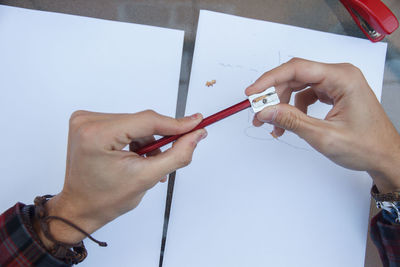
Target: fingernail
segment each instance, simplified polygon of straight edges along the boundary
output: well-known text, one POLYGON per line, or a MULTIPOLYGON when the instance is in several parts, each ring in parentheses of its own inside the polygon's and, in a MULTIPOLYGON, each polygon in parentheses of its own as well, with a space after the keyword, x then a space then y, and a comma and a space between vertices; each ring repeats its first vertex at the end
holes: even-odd
POLYGON ((276 106, 271 107, 267 108, 266 108, 263 110, 258 114, 257 119, 261 121, 266 123, 270 123, 274 121, 277 115, 277 110, 276 106))
POLYGON ((251 89, 252 85, 248 86, 245 90, 245 95, 248 96, 247 91, 247 89, 248 91, 250 87, 251 89))
POLYGON ((279 138, 278 137, 276 133, 275 132, 275 128, 274 130, 270 132, 270 135, 275 139, 279 138))
POLYGON ((208 134, 207 131, 204 130, 202 133, 197 136, 196 143, 197 143, 206 138, 208 134))
POLYGON ((199 118, 200 117, 200 113, 197 113, 192 115, 189 117, 193 120, 195 120, 199 118))

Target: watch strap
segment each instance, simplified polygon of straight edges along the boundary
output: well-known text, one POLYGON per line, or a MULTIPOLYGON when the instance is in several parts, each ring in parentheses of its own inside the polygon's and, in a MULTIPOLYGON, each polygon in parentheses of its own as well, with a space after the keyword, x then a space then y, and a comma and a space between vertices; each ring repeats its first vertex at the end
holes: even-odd
POLYGON ((400 192, 392 192, 384 194, 381 194, 375 184, 371 189, 371 194, 374 199, 376 203, 377 208, 382 210, 384 217, 392 223, 396 224, 400 224, 400 192))
POLYGON ((398 192, 393 192, 382 194, 381 194, 375 184, 374 186, 371 188, 371 193, 372 197, 376 200, 375 201, 383 202, 381 201, 390 202, 400 202, 400 191, 398 192))

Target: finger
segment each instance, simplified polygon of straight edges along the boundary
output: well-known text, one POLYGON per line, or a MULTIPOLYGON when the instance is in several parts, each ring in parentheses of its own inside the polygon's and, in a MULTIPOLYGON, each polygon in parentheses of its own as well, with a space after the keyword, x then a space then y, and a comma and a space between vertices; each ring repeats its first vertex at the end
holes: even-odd
MULTIPOLYGON (((262 91, 269 87, 274 85, 278 95, 281 103, 289 103, 292 93, 295 91, 301 90, 309 86, 309 82, 305 82, 304 80, 299 81, 295 80, 289 80, 292 78, 287 78, 287 80, 282 78, 274 80, 274 84, 269 86, 263 83, 264 79, 268 78, 268 74, 273 75, 283 71, 287 71, 287 65, 294 65, 295 62, 297 62, 296 59, 289 62, 283 67, 279 67, 276 69, 268 73, 268 72, 258 79, 253 85, 246 89, 246 94, 253 94, 259 91, 254 91, 253 86, 257 88, 258 83, 267 87, 260 89, 262 91)), ((285 131, 285 129, 278 126, 274 126, 273 133, 277 138, 283 135, 285 131)), ((259 123, 256 119, 253 123, 255 125, 260 125, 260 121, 259 123)), ((287 77, 292 77, 291 75, 287 77)), ((304 60, 299 60, 302 61, 304 60)))
MULTIPOLYGON (((278 95, 279 95, 280 101, 282 103, 289 103, 293 91, 298 90, 304 89, 304 88, 309 85, 300 85, 296 82, 291 82, 293 83, 289 83, 289 86, 292 86, 296 89, 288 90, 287 89, 287 85, 280 85, 276 86, 276 90, 278 95)), ((285 131, 285 129, 277 126, 274 126, 273 131, 274 137, 279 137, 283 135, 285 131)), ((253 125, 257 127, 261 126, 264 123, 257 119, 256 115, 253 119, 253 125)))
MULTIPOLYGON (((289 103, 290 101, 291 96, 293 92, 293 90, 289 87, 288 89, 288 84, 285 84, 281 85, 277 85, 276 88, 277 93, 279 97, 281 103, 289 103)), ((274 126, 273 132, 276 137, 279 137, 283 135, 285 131, 286 130, 277 126, 274 126)))
MULTIPOLYGON (((272 130, 274 137, 278 137, 282 136, 285 130, 282 128, 275 126, 274 125, 273 132, 272 130)), ((257 116, 254 116, 253 120, 253 124, 255 127, 259 127, 263 125, 265 123, 263 122, 258 119, 257 120, 257 116)))
POLYGON ((161 115, 153 111, 149 111, 145 111, 134 114, 125 114, 125 115, 103 123, 102 130, 103 130, 102 134, 105 138, 109 138, 103 142, 109 142, 110 146, 116 149, 121 149, 133 140, 156 134, 157 135, 173 135, 182 134, 188 132, 198 125, 202 120, 202 115, 198 113, 188 117, 177 119, 161 115))
POLYGON ((256 116, 253 117, 253 122, 252 122, 255 127, 259 127, 263 125, 265 123, 260 121, 256 118, 258 117, 256 116))
POLYGON ((148 169, 151 177, 161 177, 187 165, 191 162, 193 153, 198 143, 208 135, 205 129, 200 129, 185 135, 180 138, 175 142, 171 148, 164 152, 156 156, 148 158, 145 163, 149 165, 146 169, 148 169))
POLYGON ((274 137, 280 137, 284 134, 285 130, 286 129, 276 126, 274 126, 273 131, 274 137))
POLYGON ((161 183, 165 183, 166 182, 168 178, 167 179, 167 175, 163 177, 160 181, 161 183))
POLYGON ((306 114, 307 114, 308 106, 314 104, 318 99, 318 97, 314 90, 311 88, 309 88, 305 90, 297 93, 295 96, 295 107, 299 108, 298 109, 306 114))
POLYGON ((256 115, 258 120, 262 121, 293 132, 301 137, 311 144, 315 144, 322 135, 323 131, 326 126, 328 122, 310 117, 295 107, 287 104, 280 104, 265 108, 256 115))
POLYGON ((245 92, 247 96, 249 95, 261 92, 272 86, 287 84, 290 82, 296 82, 298 86, 296 87, 300 87, 303 85, 318 83, 324 80, 328 73, 328 64, 320 63, 315 62, 296 58, 292 58, 289 62, 285 63, 274 69, 265 73, 254 83, 248 87, 245 92))
POLYGON ((315 93, 317 96, 319 101, 326 104, 331 105, 335 104, 334 103, 334 99, 330 96, 329 96, 327 92, 322 91, 318 90, 315 90, 315 88, 313 88, 315 93))
POLYGON ((152 151, 150 151, 150 152, 146 154, 146 158, 147 157, 155 156, 161 153, 162 152, 161 149, 156 149, 152 151))
POLYGON ((157 135, 170 135, 181 134, 189 131, 199 124, 202 120, 202 115, 198 113, 194 114, 194 115, 177 119, 162 115, 150 110, 130 115, 117 123, 116 128, 123 130, 129 134, 131 139, 143 137, 156 134, 157 135))
POLYGON ((75 121, 79 122, 80 125, 84 123, 98 122, 102 121, 113 120, 127 116, 131 115, 130 114, 124 113, 117 113, 119 114, 113 113, 105 113, 95 112, 83 110, 78 110, 74 112, 73 112, 70 118, 70 121, 75 121))

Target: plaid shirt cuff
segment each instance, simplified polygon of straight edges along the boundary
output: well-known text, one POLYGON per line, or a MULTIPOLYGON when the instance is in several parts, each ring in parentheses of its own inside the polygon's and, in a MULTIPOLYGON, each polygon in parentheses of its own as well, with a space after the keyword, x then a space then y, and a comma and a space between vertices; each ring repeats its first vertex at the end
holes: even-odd
POLYGON ((400 225, 392 224, 383 217, 382 212, 379 212, 371 221, 371 225, 370 232, 371 238, 377 248, 381 258, 383 266, 400 266, 400 225))
POLYGON ((53 266, 57 267, 60 266, 70 266, 55 258, 51 255, 43 248, 39 244, 31 235, 23 221, 22 209, 26 206, 22 203, 18 203, 0 215, 0 266, 53 266))

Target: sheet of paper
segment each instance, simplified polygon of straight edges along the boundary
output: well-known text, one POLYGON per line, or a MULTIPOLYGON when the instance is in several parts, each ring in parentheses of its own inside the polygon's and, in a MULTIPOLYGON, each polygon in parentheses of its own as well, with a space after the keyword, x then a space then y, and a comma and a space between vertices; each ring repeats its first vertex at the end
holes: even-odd
MULTIPOLYGON (((0 103, 0 123, 2 127, 0 134, 0 171, 1 175, 0 198, 0 210, 5 210, 19 201, 30 204, 37 195, 57 193, 61 190, 64 178, 69 115, 74 111, 80 109, 102 112, 131 113, 147 109, 151 109, 173 117, 175 113, 184 32, 180 31, 147 26, 52 13, 0 6, 0 55, 0 85, 1 90, 0 103)), ((109 247, 101 248, 89 240, 85 242, 89 253, 88 257, 80 266, 129 266, 158 267, 167 184, 159 184, 146 195, 138 208, 116 220, 94 234, 97 239, 108 242, 109 247)))
MULTIPOLYGON (((208 137, 198 145, 191 165, 179 171, 176 179, 164 263, 164 267, 275 266, 335 267, 340 266, 363 266, 368 222, 371 180, 366 173, 347 170, 336 165, 315 151, 305 142, 293 134, 289 133, 275 141, 269 133, 273 127, 267 126, 256 129, 251 124, 253 114, 250 110, 246 110, 208 127, 208 137)), ((187 114, 201 112, 207 116, 239 102, 245 98, 244 89, 263 73, 295 56, 325 62, 350 62, 361 69, 379 100, 381 95, 386 47, 384 43, 373 44, 365 40, 206 11, 202 11, 200 15, 187 104, 187 114), (205 87, 206 81, 216 80, 215 86, 205 87)), ((331 107, 317 102, 310 110, 311 115, 322 118, 331 107)))

